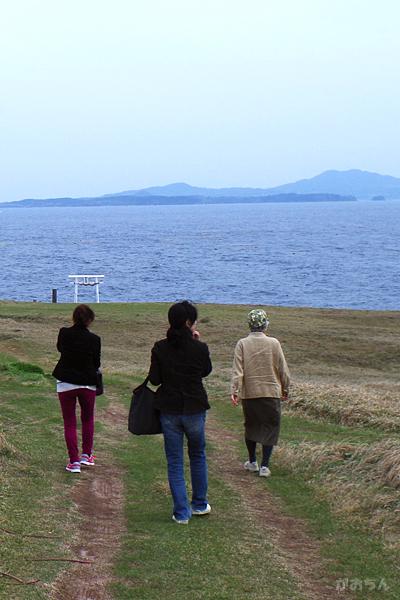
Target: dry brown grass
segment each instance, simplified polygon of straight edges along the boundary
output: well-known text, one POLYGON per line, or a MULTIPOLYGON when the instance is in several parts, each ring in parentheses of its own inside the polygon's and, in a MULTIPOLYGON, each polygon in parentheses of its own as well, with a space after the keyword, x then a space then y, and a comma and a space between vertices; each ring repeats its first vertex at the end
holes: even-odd
MULTIPOLYGON (((304 381, 341 383, 362 385, 379 381, 397 384, 399 370, 400 320, 399 313, 298 308, 267 307, 271 322, 269 333, 281 341, 295 380, 304 381)), ((139 304, 102 304, 95 306, 96 318, 92 329, 102 336, 106 370, 125 372, 147 366, 152 343, 164 335, 166 330, 168 303, 139 304)), ((50 368, 58 356, 55 347, 58 328, 70 324, 73 305, 2 303, 0 307, 0 351, 12 350, 13 355, 25 360, 36 357, 39 348, 42 356, 41 366, 50 368)), ((233 305, 200 305, 199 328, 205 341, 209 344, 216 369, 230 368, 234 346, 237 340, 247 334, 246 316, 251 306, 233 305)))
POLYGON ((4 434, 0 432, 0 455, 9 454, 14 454, 15 450, 11 443, 7 441, 7 440, 4 434))
MULTIPOLYGON (((379 533, 387 544, 400 548, 400 511, 399 498, 400 442, 396 435, 400 430, 400 388, 398 376, 400 369, 400 321, 398 313, 270 307, 269 311, 271 323, 270 334, 281 340, 294 381, 290 400, 284 413, 360 428, 373 428, 386 432, 389 438, 369 445, 360 445, 357 440, 337 443, 306 443, 280 446, 276 454, 286 466, 311 481, 320 496, 328 500, 333 512, 362 525, 368 523, 372 531, 379 533)), ((140 377, 148 368, 152 343, 165 335, 168 304, 106 305, 96 307, 96 321, 92 329, 102 337, 104 374, 118 374, 140 377)), ((51 372, 58 356, 55 346, 58 328, 69 324, 72 306, 58 305, 26 305, 6 303, 0 305, 0 351, 27 361, 38 362, 47 372, 51 372)), ((214 371, 206 383, 214 396, 228 396, 233 349, 237 340, 247 334, 246 315, 250 307, 238 306, 204 305, 200 307, 199 330, 211 349, 214 371)), ((0 456, 2 446, 12 448, 5 439, 0 438, 0 456)))
POLYGON ((297 445, 282 444, 276 451, 280 461, 287 469, 303 473, 306 479, 312 482, 319 496, 328 501, 334 514, 345 517, 348 522, 363 526, 367 525, 389 547, 400 549, 400 499, 398 491, 400 487, 400 441, 396 439, 387 439, 376 443, 358 445, 350 443, 328 444, 304 443, 297 445))
POLYGON ((302 382, 294 385, 287 406, 293 411, 324 420, 350 426, 365 426, 377 428, 392 432, 400 432, 400 384, 377 383, 374 385, 356 385, 313 383, 302 382))

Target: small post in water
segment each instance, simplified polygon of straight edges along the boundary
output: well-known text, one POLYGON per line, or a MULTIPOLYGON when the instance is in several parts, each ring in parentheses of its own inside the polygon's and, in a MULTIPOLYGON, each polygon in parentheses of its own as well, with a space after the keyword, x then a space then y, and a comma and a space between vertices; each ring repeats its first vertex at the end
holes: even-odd
POLYGON ((54 289, 53 287, 52 292, 52 303, 57 303, 57 289, 54 289))

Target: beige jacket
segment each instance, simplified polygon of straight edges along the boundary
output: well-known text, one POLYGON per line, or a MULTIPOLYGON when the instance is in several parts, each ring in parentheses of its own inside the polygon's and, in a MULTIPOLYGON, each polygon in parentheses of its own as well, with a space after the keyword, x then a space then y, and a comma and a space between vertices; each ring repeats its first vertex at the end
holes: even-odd
POLYGON ((273 397, 278 398, 288 394, 290 379, 288 367, 279 341, 260 332, 252 332, 245 338, 239 340, 235 348, 233 366, 231 389, 231 393, 243 398, 273 397))

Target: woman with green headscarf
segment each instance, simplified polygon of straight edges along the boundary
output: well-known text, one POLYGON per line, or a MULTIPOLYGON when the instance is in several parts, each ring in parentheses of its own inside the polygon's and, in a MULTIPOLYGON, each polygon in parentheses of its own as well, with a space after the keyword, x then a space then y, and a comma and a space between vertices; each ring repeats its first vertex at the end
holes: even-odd
POLYGON ((241 400, 245 419, 245 440, 248 452, 249 458, 244 464, 244 468, 249 471, 258 472, 260 476, 266 477, 270 476, 269 462, 274 445, 278 442, 281 414, 281 400, 287 399, 289 388, 289 372, 281 346, 277 339, 267 336, 265 332, 269 324, 266 312, 260 309, 253 309, 248 315, 248 323, 251 333, 246 337, 239 340, 236 346, 234 356, 231 390, 231 400, 233 405, 237 406, 241 400), (256 443, 262 444, 262 459, 260 469, 256 457, 256 443))

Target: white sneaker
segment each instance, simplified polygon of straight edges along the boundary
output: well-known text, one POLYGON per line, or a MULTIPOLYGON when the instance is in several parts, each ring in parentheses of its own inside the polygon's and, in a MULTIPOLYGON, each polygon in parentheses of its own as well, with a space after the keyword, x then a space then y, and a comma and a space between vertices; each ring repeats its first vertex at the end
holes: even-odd
POLYGON ((254 472, 258 471, 259 469, 259 467, 257 461, 253 462, 247 461, 244 464, 244 468, 249 471, 254 472))
POLYGON ((80 459, 80 463, 81 465, 90 466, 94 466, 95 464, 95 460, 94 462, 95 457, 92 453, 91 455, 86 454, 82 454, 80 459))
POLYGON ((192 510, 192 515, 205 515, 210 513, 211 511, 211 507, 208 503, 205 508, 206 509, 200 510, 196 509, 192 510))
POLYGON ((265 466, 261 466, 260 470, 259 471, 259 476, 262 477, 269 477, 271 474, 271 472, 269 468, 265 466))
POLYGON ((172 519, 175 523, 183 525, 187 525, 189 521, 190 520, 186 519, 180 520, 175 517, 175 515, 172 515, 172 519))
POLYGON ((81 471, 80 462, 76 462, 72 463, 71 462, 67 464, 66 469, 68 471, 74 473, 80 473, 81 471))

